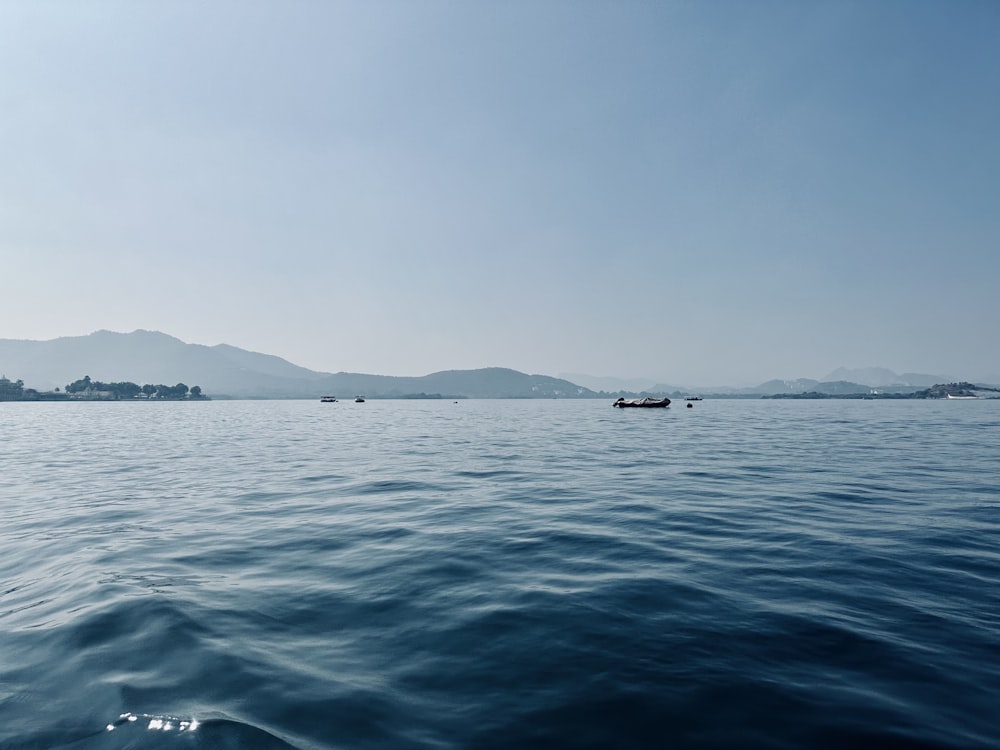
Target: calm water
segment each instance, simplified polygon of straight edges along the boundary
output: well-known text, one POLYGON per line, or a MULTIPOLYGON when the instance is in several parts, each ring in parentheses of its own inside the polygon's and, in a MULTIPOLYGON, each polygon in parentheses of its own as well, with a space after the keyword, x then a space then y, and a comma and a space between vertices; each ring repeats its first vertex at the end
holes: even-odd
POLYGON ((708 401, 664 410, 616 410, 604 401, 234 402, 143 404, 0 404, 0 748, 237 748, 982 747, 1000 747, 1000 402, 708 401))

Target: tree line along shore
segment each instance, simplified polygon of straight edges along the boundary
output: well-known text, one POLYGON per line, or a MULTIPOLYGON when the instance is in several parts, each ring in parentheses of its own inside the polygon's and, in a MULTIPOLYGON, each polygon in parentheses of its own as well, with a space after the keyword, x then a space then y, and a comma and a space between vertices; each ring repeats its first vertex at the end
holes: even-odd
POLYGON ((66 401, 73 400, 112 401, 133 400, 137 401, 188 400, 210 400, 198 385, 191 386, 181 383, 172 386, 161 384, 139 384, 127 381, 106 383, 92 379, 86 376, 69 384, 62 390, 58 388, 51 391, 40 391, 30 388, 25 388, 22 380, 11 381, 4 375, 0 380, 0 401, 66 401))

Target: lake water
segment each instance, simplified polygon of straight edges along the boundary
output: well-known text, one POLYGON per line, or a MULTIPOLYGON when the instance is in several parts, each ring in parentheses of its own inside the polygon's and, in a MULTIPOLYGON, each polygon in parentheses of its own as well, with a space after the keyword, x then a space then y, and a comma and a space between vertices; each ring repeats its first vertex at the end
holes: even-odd
POLYGON ((1000 747, 1000 401, 707 401, 663 410, 615 410, 605 401, 440 401, 0 404, 0 748, 329 748, 1000 747))

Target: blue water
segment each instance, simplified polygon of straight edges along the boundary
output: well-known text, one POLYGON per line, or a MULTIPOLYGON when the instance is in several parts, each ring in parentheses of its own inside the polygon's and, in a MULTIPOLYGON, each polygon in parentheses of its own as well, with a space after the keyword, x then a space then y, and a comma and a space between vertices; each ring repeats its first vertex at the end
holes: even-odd
POLYGON ((663 410, 616 410, 604 401, 439 401, 0 404, 0 748, 319 748, 1000 747, 1000 401, 707 401, 663 410))

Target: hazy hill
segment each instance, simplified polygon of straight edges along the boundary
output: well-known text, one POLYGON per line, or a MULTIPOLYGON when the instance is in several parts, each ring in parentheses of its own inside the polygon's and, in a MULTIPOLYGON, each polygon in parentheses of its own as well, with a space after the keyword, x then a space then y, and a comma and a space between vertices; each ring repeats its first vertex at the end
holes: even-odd
POLYGON ((574 398, 595 396, 594 392, 565 380, 543 375, 529 375, 511 369, 494 367, 472 370, 455 370, 438 372, 419 377, 404 377, 341 373, 330 375, 320 381, 325 393, 347 396, 358 394, 375 397, 395 397, 416 394, 434 394, 475 398, 574 398))
POLYGON ((639 393, 643 391, 662 390, 662 386, 658 385, 656 380, 645 378, 621 378, 609 376, 594 376, 578 373, 560 373, 558 377, 595 391, 603 391, 611 393, 622 391, 639 393))
POLYGON ((805 378, 800 378, 793 380, 771 380, 754 387, 734 389, 736 393, 765 395, 783 393, 800 393, 817 389, 818 381, 805 378))
POLYGON ((924 388, 954 380, 954 378, 938 375, 914 373, 908 373, 898 374, 889 369, 878 367, 859 368, 851 369, 840 367, 824 377, 824 381, 847 381, 864 384, 873 387, 897 386, 896 385, 924 388))
POLYGON ((322 375, 269 355, 259 354, 224 345, 212 347, 187 343, 163 333, 138 330, 131 333, 100 331, 81 337, 64 337, 46 341, 0 340, 0 370, 24 381, 27 386, 41 390, 61 387, 85 375, 104 382, 125 380, 139 383, 200 385, 207 394, 242 396, 272 397, 313 393, 316 386, 310 387, 322 375))
POLYGON ((277 356, 249 351, 225 344, 220 344, 209 348, 223 356, 228 363, 235 364, 243 369, 268 376, 289 379, 311 381, 321 379, 326 374, 295 365, 277 356))
POLYGON ((478 398, 563 397, 587 397, 595 394, 565 380, 500 368, 464 371, 444 371, 420 377, 399 377, 350 373, 324 373, 302 368, 275 356, 248 351, 228 345, 207 346, 187 343, 163 333, 139 330, 129 333, 101 331, 85 336, 36 341, 0 339, 0 373, 24 381, 27 387, 44 390, 62 387, 86 375, 102 381, 199 385, 207 395, 260 398, 317 398, 325 393, 345 397, 361 394, 372 397, 432 394, 478 398))

